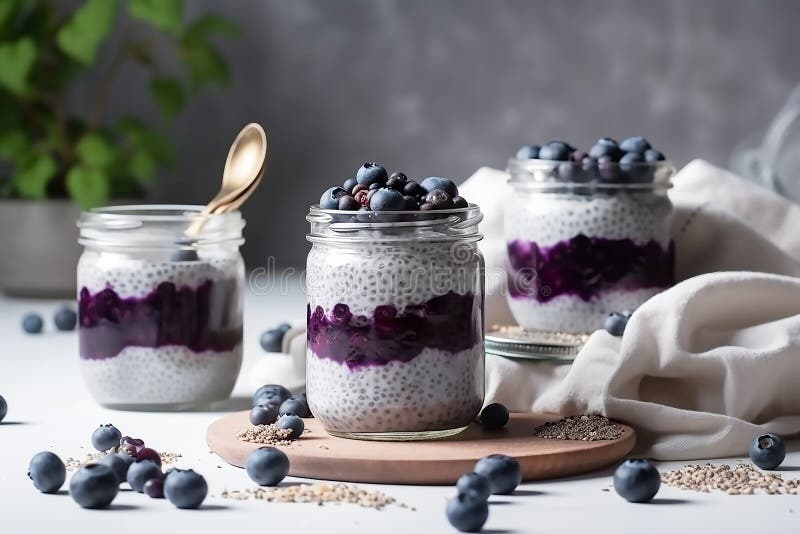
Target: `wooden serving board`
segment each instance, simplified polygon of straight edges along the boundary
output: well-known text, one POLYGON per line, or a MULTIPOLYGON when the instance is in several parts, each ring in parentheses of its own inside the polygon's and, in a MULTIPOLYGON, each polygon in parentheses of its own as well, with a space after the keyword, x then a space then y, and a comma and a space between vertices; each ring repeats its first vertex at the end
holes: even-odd
MULTIPOLYGON (((512 414, 508 425, 500 431, 487 431, 475 423, 458 435, 439 440, 407 442, 386 442, 354 440, 329 436, 316 419, 305 419, 306 431, 301 438, 290 445, 280 447, 289 456, 291 476, 351 482, 430 485, 455 483, 459 476, 471 470, 477 460, 490 454, 500 453, 515 457, 520 462, 524 480, 544 479, 587 473, 618 461, 631 451, 635 443, 635 434, 632 428, 623 425, 623 435, 618 440, 593 442, 543 439, 531 436, 533 429, 542 423, 559 417, 530 414, 512 414)), ((262 445, 239 441, 236 434, 249 427, 248 411, 229 414, 211 424, 207 431, 207 442, 210 448, 229 464, 244 467, 248 454, 262 445)))

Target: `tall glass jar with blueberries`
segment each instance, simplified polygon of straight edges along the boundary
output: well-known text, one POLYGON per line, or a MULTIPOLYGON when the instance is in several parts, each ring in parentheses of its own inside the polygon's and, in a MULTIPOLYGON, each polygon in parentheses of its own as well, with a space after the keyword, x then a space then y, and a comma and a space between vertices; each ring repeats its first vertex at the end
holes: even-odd
POLYGON ((307 260, 306 282, 308 295, 307 394, 311 410, 329 433, 344 437, 380 440, 408 440, 432 438, 455 434, 467 426, 479 412, 484 398, 483 302, 484 296, 483 259, 477 247, 481 214, 479 208, 459 197, 456 186, 450 179, 430 178, 418 183, 397 172, 390 177, 379 164, 364 164, 355 178, 325 192, 319 205, 312 206, 307 219, 312 227, 307 239, 313 244, 307 260))
POLYGON ((598 328, 609 313, 632 311, 651 297, 674 284, 675 249, 670 234, 673 208, 667 194, 674 168, 644 137, 630 137, 619 143, 609 138, 601 138, 585 153, 562 141, 552 141, 542 146, 523 146, 507 165, 514 194, 505 212, 505 237, 508 255, 508 303, 517 322, 526 329, 578 333, 592 332, 598 328))
POLYGON ((239 250, 244 222, 239 212, 208 216, 200 215, 201 206, 154 205, 109 207, 84 212, 79 220, 80 242, 84 247, 77 269, 79 320, 78 334, 81 373, 91 394, 103 406, 122 409, 181 409, 224 399, 229 396, 237 378, 242 358, 242 304, 244 280, 244 265, 239 250), (188 232, 194 223, 203 223, 198 233, 188 232))

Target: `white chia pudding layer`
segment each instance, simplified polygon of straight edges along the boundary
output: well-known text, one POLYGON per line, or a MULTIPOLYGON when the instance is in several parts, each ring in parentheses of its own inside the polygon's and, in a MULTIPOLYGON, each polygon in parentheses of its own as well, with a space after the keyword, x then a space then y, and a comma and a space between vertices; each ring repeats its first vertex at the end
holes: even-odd
POLYGON ((128 346, 113 358, 91 360, 81 359, 81 371, 90 392, 99 403, 106 405, 161 405, 206 403, 227 398, 234 387, 242 359, 242 348, 239 344, 234 350, 221 352, 209 351, 198 353, 184 346, 165 346, 156 348, 128 346))
POLYGON ((316 356, 310 349, 307 353, 307 392, 311 410, 327 429, 336 432, 416 432, 446 430, 464 427, 472 421, 482 406, 484 390, 484 349, 482 341, 472 348, 454 353, 427 348, 409 362, 392 361, 385 365, 371 365, 351 369, 347 365, 316 356))

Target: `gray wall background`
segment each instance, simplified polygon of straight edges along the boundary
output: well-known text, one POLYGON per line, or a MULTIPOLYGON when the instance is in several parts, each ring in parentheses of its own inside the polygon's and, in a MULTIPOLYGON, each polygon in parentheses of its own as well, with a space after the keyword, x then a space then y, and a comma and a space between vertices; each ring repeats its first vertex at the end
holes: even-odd
MULTIPOLYGON (((266 179, 244 210, 247 221, 245 255, 250 266, 262 265, 273 255, 279 265, 303 265, 308 246, 305 240, 307 206, 326 188, 344 181, 363 161, 377 160, 412 177, 441 175, 463 180, 482 165, 501 167, 518 145, 559 136, 586 147, 598 136, 642 133, 680 165, 698 156, 725 166, 734 147, 747 135, 763 129, 800 77, 798 54, 799 2, 788 0, 607 0, 603 1, 431 0, 189 0, 188 16, 219 11, 240 24, 242 37, 220 43, 231 64, 233 83, 227 91, 211 90, 196 99, 168 130, 182 156, 176 172, 163 176, 153 189, 152 201, 202 203, 214 194, 229 143, 243 123, 258 121, 267 128, 270 144, 266 179)), ((112 109, 154 116, 142 70, 132 67, 115 83, 112 109)))

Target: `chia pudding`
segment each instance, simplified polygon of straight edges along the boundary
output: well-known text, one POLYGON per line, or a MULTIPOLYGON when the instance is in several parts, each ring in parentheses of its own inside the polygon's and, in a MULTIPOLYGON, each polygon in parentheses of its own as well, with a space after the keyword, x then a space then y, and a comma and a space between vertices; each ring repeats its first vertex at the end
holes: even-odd
POLYGON ((189 245, 180 234, 192 220, 194 207, 140 207, 101 209, 106 218, 99 217, 98 212, 85 213, 79 223, 84 251, 78 263, 79 350, 81 371, 88 389, 98 402, 109 407, 137 409, 177 408, 220 400, 229 396, 238 375, 242 357, 242 303, 244 267, 238 251, 243 223, 238 213, 215 216, 189 245), (142 224, 126 226, 118 220, 137 219, 142 224), (216 216, 228 220, 213 220, 216 216))
POLYGON ((477 247, 480 212, 478 207, 454 208, 449 207, 421 210, 333 210, 312 206, 308 219, 312 226, 308 239, 314 244, 308 256, 306 278, 308 296, 307 391, 311 411, 331 434, 368 439, 421 439, 453 434, 467 426, 480 410, 484 396, 483 261, 477 247))
MULTIPOLYGON (((564 154, 553 149, 545 155, 565 160, 513 159, 509 162, 510 182, 515 192, 505 212, 505 234, 508 257, 508 303, 517 322, 526 329, 579 333, 595 331, 609 312, 633 309, 674 283, 675 248, 670 235, 672 205, 666 194, 673 168, 659 153, 646 161, 644 155, 625 159, 630 153, 621 148, 628 139, 613 148, 612 140, 604 138, 597 143, 588 154, 568 147, 564 154), (608 156, 595 147, 604 142, 609 142, 608 156)), ((647 143, 645 150, 654 152, 647 143)))

